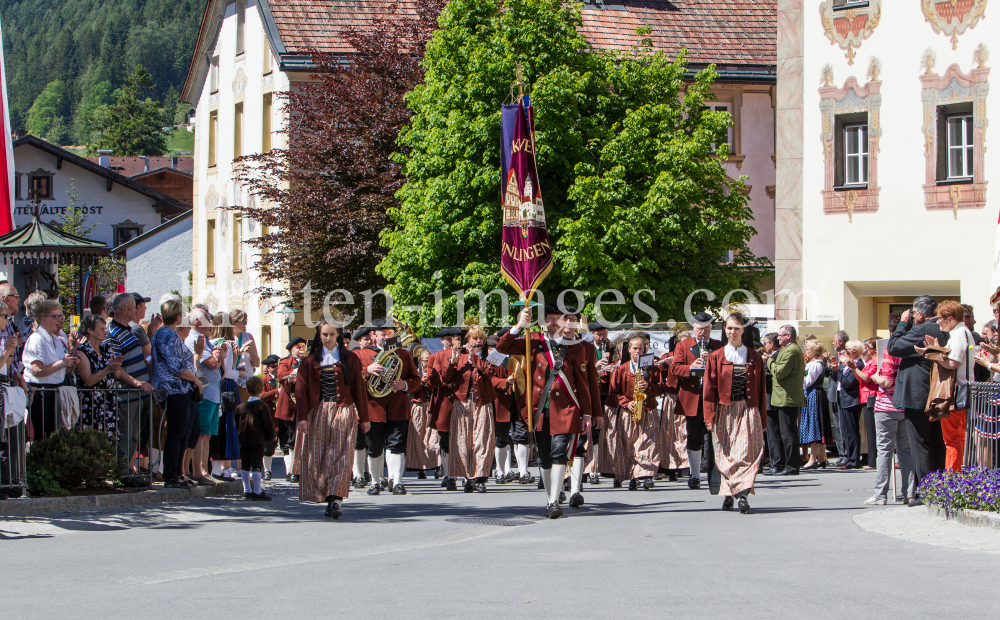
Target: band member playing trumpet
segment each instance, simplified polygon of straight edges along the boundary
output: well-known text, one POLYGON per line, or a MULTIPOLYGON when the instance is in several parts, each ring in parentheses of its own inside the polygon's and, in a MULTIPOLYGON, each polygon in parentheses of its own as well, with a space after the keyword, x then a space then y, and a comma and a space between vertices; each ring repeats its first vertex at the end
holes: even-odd
POLYGON ((486 334, 481 327, 474 325, 467 331, 465 348, 453 348, 442 381, 454 385, 449 431, 450 443, 448 455, 450 476, 465 478, 463 491, 484 493, 493 462, 495 442, 494 413, 493 407, 496 396, 492 382, 495 366, 487 362, 483 353, 486 334))
POLYGON ((458 490, 449 465, 449 456, 451 441, 451 416, 455 392, 457 387, 454 381, 445 381, 444 377, 450 365, 453 349, 461 346, 461 330, 456 327, 445 327, 434 335, 439 338, 443 346, 442 350, 432 354, 428 361, 428 368, 424 375, 423 383, 432 389, 429 413, 431 424, 438 434, 440 457, 444 476, 441 486, 447 490, 458 490))
MULTIPOLYGON (((369 470, 372 476, 372 483, 366 492, 370 495, 378 495, 381 489, 391 487, 393 495, 406 495, 406 490, 402 483, 405 472, 405 453, 409 428, 410 408, 408 393, 414 393, 421 388, 421 380, 410 353, 401 347, 391 350, 400 360, 399 376, 391 384, 391 390, 387 396, 375 397, 368 389, 368 405, 371 427, 365 435, 369 470), (383 486, 382 479, 383 465, 387 460, 389 482, 383 486), (388 449, 388 459, 384 456, 388 449)), ((378 319, 373 322, 372 345, 357 351, 363 367, 366 381, 373 375, 381 376, 386 368, 375 359, 383 352, 386 341, 396 335, 396 327, 389 321, 378 319)))
POLYGON ((686 416, 687 436, 687 449, 690 468, 689 489, 700 489, 700 466, 706 433, 704 418, 702 394, 702 380, 708 356, 711 352, 723 347, 725 343, 710 339, 712 316, 705 311, 693 316, 693 336, 678 343, 674 353, 674 360, 670 367, 669 374, 677 381, 678 395, 678 410, 686 416))
POLYGON ((737 313, 731 313, 725 321, 726 345, 710 355, 706 368, 704 386, 704 412, 706 428, 713 433, 716 463, 720 480, 718 490, 713 485, 712 492, 724 495, 723 510, 733 510, 734 497, 738 499, 740 513, 747 513, 750 509, 747 496, 754 493, 754 481, 763 457, 763 429, 766 425, 766 391, 763 360, 759 353, 743 344, 745 318, 737 313))
MULTIPOLYGON (((563 515, 559 502, 567 460, 573 456, 576 440, 574 435, 589 432, 595 410, 592 405, 587 353, 577 340, 566 340, 561 334, 565 321, 562 311, 553 307, 545 307, 544 331, 529 333, 531 346, 529 360, 531 372, 532 407, 531 418, 536 436, 539 457, 542 463, 542 478, 547 494, 546 515, 553 520, 563 515)), ((499 340, 497 351, 510 355, 526 351, 526 339, 517 336, 530 325, 532 320, 530 308, 526 307, 520 314, 516 325, 499 340)))
POLYGON ((301 359, 295 382, 295 402, 298 430, 301 440, 299 501, 327 502, 326 517, 337 519, 341 514, 341 502, 349 495, 353 449, 357 428, 367 430, 369 426, 367 394, 360 361, 353 352, 348 352, 340 341, 340 329, 324 320, 318 326, 308 354, 301 359))
POLYGON ((652 365, 640 368, 640 357, 646 353, 646 336, 640 333, 632 335, 628 341, 629 361, 618 366, 611 375, 609 400, 620 406, 622 414, 619 418, 618 446, 615 457, 622 463, 616 464, 615 472, 624 472, 630 480, 629 490, 637 490, 639 480, 646 491, 653 487, 652 477, 657 473, 660 461, 657 437, 659 430, 659 418, 655 399, 663 392, 658 369, 652 365))

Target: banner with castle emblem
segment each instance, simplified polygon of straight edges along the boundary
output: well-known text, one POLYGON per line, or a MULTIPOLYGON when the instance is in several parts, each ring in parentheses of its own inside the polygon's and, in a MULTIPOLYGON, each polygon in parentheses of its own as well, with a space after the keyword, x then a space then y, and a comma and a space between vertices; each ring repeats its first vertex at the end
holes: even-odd
POLYGON ((525 97, 516 106, 506 104, 501 112, 502 158, 502 190, 502 207, 503 215, 501 268, 503 276, 523 298, 535 290, 552 269, 552 253, 547 232, 543 203, 539 186, 535 154, 532 107, 524 105, 525 97))

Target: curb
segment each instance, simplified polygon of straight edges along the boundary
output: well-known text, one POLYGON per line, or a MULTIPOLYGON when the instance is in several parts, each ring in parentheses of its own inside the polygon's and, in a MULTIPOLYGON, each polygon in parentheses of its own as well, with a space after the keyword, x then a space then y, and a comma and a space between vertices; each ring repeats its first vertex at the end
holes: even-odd
POLYGON ((989 528, 1000 530, 1000 513, 996 513, 963 509, 950 509, 934 504, 927 504, 928 512, 930 515, 939 517, 949 521, 954 521, 968 526, 989 528))
POLYGON ((228 482, 213 486, 202 486, 189 489, 165 489, 161 487, 134 493, 109 495, 33 498, 22 498, 0 501, 0 516, 28 516, 46 512, 69 511, 151 504, 199 499, 210 497, 237 495, 243 495, 242 482, 228 482))

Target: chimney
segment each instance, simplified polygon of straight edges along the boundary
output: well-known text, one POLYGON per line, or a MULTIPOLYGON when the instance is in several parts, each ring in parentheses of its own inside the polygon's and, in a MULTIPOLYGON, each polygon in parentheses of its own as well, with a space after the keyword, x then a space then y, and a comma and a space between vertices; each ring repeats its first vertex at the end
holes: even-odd
POLYGON ((144 171, 142 172, 148 172, 150 167, 149 166, 149 158, 146 156, 140 156, 140 158, 144 160, 144 171))
POLYGON ((99 156, 99 165, 103 167, 110 168, 111 166, 111 154, 114 152, 111 150, 98 150, 97 152, 99 156))
POLYGON ((172 156, 171 159, 171 167, 175 169, 177 168, 178 162, 178 157, 176 156, 172 156))

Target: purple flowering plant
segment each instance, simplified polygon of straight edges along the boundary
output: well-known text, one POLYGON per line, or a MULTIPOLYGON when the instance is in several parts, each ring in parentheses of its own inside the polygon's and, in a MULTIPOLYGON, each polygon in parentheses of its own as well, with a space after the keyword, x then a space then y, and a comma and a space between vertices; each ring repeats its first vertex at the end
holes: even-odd
POLYGON ((992 512, 1000 512, 1000 471, 977 467, 970 467, 958 472, 943 470, 930 473, 921 481, 918 491, 925 502, 936 504, 949 509, 962 509, 992 512))

